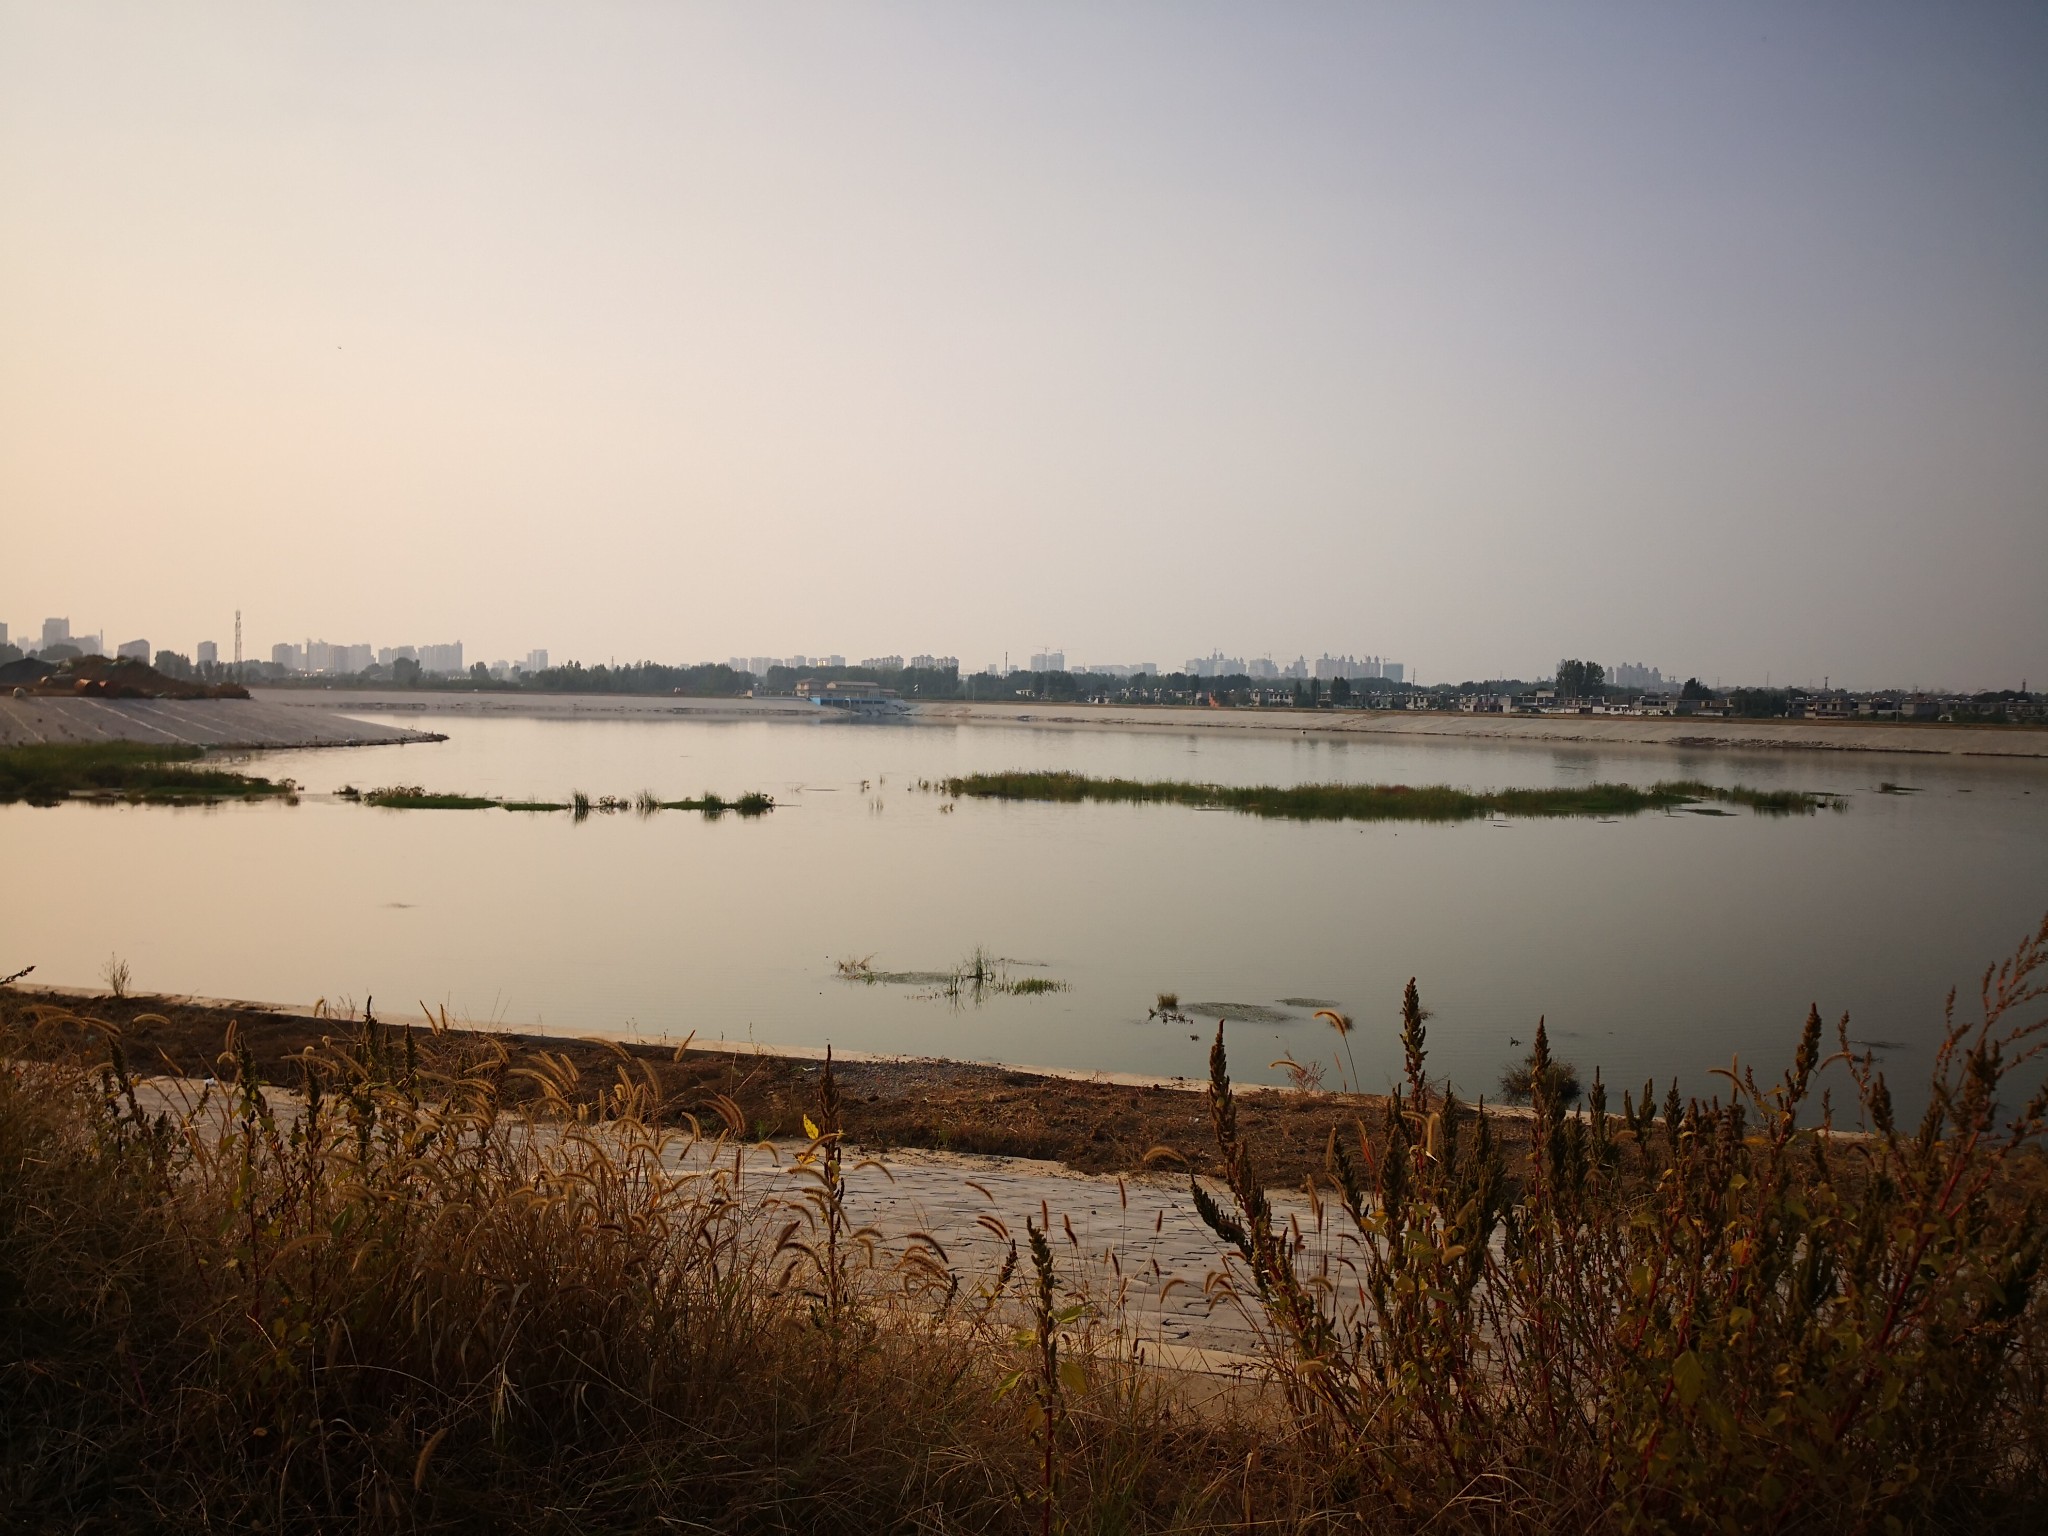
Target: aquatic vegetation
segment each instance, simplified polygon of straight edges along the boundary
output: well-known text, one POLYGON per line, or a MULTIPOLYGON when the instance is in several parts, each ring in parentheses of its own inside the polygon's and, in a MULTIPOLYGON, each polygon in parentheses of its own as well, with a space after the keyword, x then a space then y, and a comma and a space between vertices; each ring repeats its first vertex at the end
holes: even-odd
POLYGON ((730 812, 745 817, 760 816, 775 808, 775 802, 771 796, 761 792, 750 792, 730 801, 713 792, 706 791, 699 798, 665 802, 655 802, 655 809, 699 811, 714 817, 730 812))
POLYGON ((1763 814, 1794 814, 1844 806, 1838 797, 1802 791, 1773 791, 1688 780, 1661 782, 1649 788, 1612 783, 1568 787, 1474 792, 1453 787, 1327 783, 1287 787, 1221 785, 1187 781, 1146 781, 1096 777, 1070 772, 1003 772, 960 776, 944 780, 944 792, 955 797, 1066 802, 1166 803, 1299 820, 1405 820, 1451 822, 1494 816, 1609 816, 1681 808, 1705 801, 1738 804, 1763 814))
POLYGON ((457 810, 496 809, 503 803, 494 798, 435 792, 430 793, 420 786, 386 786, 370 790, 361 797, 363 803, 379 808, 394 809, 430 809, 457 810))
POLYGON ((1147 1009, 1147 1017, 1166 1023, 1188 1024, 1192 1022, 1189 1016, 1181 1010, 1178 994, 1170 991, 1157 993, 1154 1007, 1147 1009))
POLYGON ((957 1004, 964 999, 978 1004, 989 996, 1040 996, 1071 990, 1069 982, 1038 976, 1012 978, 1007 967, 1015 963, 990 954, 983 946, 978 949, 949 971, 883 971, 875 969, 872 955, 837 960, 833 965, 839 978, 867 985, 894 985, 925 988, 921 997, 942 998, 957 1004))
POLYGON ((127 742, 40 743, 0 748, 0 803, 19 801, 48 806, 73 797, 122 800, 139 803, 202 802, 233 798, 288 797, 297 789, 295 784, 218 769, 189 766, 203 757, 203 749, 187 745, 127 742))
POLYGON ((361 793, 345 787, 340 798, 361 800, 365 804, 387 809, 493 809, 537 813, 569 810, 578 822, 592 815, 617 815, 631 810, 644 818, 664 810, 690 810, 716 817, 729 811, 744 817, 759 816, 774 808, 773 798, 755 791, 730 801, 711 793, 694 800, 661 801, 648 790, 631 799, 612 795, 592 796, 580 790, 573 792, 568 801, 518 800, 427 791, 418 786, 389 786, 361 793))

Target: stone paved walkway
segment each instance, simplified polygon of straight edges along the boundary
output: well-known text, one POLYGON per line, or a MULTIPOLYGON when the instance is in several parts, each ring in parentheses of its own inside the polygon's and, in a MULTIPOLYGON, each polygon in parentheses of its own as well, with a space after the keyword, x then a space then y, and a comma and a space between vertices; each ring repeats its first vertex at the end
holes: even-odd
MULTIPOLYGON (((851 1220, 873 1227, 884 1245, 895 1250, 918 1233, 935 1240, 966 1286, 993 1275, 1002 1263, 1009 1238, 1018 1242, 1020 1270, 1027 1270, 1026 1221, 1037 1223, 1051 1234, 1057 1274, 1084 1286, 1099 1319, 1146 1346, 1151 1356, 1211 1370, 1247 1366, 1259 1343, 1244 1307, 1214 1289, 1213 1278, 1227 1271, 1226 1246, 1199 1220, 1184 1175, 1078 1175, 1056 1164, 1034 1160, 905 1150, 877 1157, 847 1156, 847 1208, 851 1220)), ((1311 1266, 1327 1255, 1341 1277, 1343 1244, 1319 1237, 1310 1205, 1298 1192, 1269 1194, 1278 1220, 1291 1222, 1304 1236, 1311 1266)), ((790 1172, 801 1145, 750 1150, 744 1166, 752 1188, 796 1193, 804 1182, 790 1172)))

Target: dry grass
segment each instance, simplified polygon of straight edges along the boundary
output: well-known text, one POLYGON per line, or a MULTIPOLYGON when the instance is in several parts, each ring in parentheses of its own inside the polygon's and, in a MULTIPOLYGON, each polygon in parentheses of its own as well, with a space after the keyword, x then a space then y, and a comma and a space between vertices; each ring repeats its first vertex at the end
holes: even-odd
MULTIPOLYGON (((455 1052, 434 1035, 370 1024, 308 1056, 292 1114, 258 1084, 243 1052, 229 1050, 216 1082, 165 1114, 127 1074, 116 1039, 96 1059, 14 1032, 0 1079, 0 1506, 27 1529, 993 1530, 1035 1524, 1043 1462, 1031 1399, 1002 1389, 1028 1353, 1014 1343, 1003 1291, 1012 1275, 957 1274, 931 1244, 913 1239, 892 1250, 845 1218, 836 1090, 823 1078, 798 1198, 757 1196, 743 1171, 740 1115, 707 1129, 655 1124, 647 1083, 623 1060, 600 1105, 577 1108, 555 1071, 530 1074, 553 1117, 508 1111, 504 1052, 455 1052)), ((1063 1527, 1100 1528, 1099 1500, 1200 1529, 1204 1493, 1182 1487, 1170 1457, 1191 1438, 1234 1466, 1244 1454, 1219 1420, 1177 1427, 1161 1384, 1085 1349, 1070 1356, 1056 1445, 1063 1527)), ((79 1023, 52 1015, 42 1021, 55 1036, 79 1023)))
POLYGON ((515 1058, 488 1039, 361 1024, 303 1055, 297 1094, 268 1093, 234 1040, 209 1084, 167 1109, 127 1072, 118 1031, 81 1050, 77 1016, 11 1012, 0 1054, 0 1505, 25 1530, 1074 1531, 2030 1530, 2048 1483, 2048 1361, 2039 1270, 2048 1241, 2038 1149, 2048 1095, 2001 1108, 1999 1089, 2042 1040, 2048 925, 1985 985, 1983 1019, 1951 1028, 1926 1122, 1902 1131, 1873 1066, 1856 1066, 1871 1138, 1837 1137, 1806 1101, 1823 1034, 1814 1017, 1782 1082, 1731 1081, 1729 1102, 1647 1102, 1568 1116, 1536 1061, 1536 1136, 1512 1154, 1494 1124, 1430 1087, 1420 998, 1405 999, 1406 1086, 1377 1121, 1331 1141, 1329 1197, 1306 1232, 1276 1220, 1251 1158, 1218 1038, 1208 1105, 1228 1185, 1190 1194, 1234 1256, 1211 1290, 1257 1322, 1270 1355, 1264 1382, 1191 1408, 1168 1379, 1113 1348, 1115 1304, 1034 1228, 990 1274, 964 1271, 917 1233, 891 1244, 849 1220, 842 1106, 833 1073, 819 1074, 794 1196, 749 1181, 740 1106, 714 1102, 711 1122, 662 1124, 655 1076, 621 1051, 603 1085, 562 1059, 515 1058))
POLYGON ((1412 980, 1403 1007, 1406 1080, 1375 1126, 1330 1144, 1337 1189, 1310 1241, 1276 1222, 1238 1126, 1220 1029, 1212 1053, 1211 1112, 1229 1172, 1229 1201, 1191 1191, 1206 1222, 1237 1254, 1224 1291, 1260 1322, 1299 1435, 1328 1477, 1393 1528, 1840 1531, 2033 1529, 2048 1498, 2048 1339, 2040 1275, 2048 1240, 2048 1188, 2040 1154, 2048 1086, 2017 1106, 1999 1102, 2014 1073, 2048 1047, 2048 921, 2008 963, 1986 974, 1976 1023, 1949 1018, 1926 1117, 1910 1132, 1894 1125, 1883 1076, 1836 1031, 1870 1135, 1836 1136, 1827 1107, 1808 1102, 1825 1031, 1810 1013, 1791 1070, 1775 1083, 1729 1074, 1727 1101, 1626 1096, 1615 1117, 1596 1072, 1587 1115, 1568 1115, 1542 1032, 1529 1067, 1536 1119, 1529 1154, 1512 1169, 1494 1120, 1434 1090, 1425 1075, 1425 1018, 1412 980))

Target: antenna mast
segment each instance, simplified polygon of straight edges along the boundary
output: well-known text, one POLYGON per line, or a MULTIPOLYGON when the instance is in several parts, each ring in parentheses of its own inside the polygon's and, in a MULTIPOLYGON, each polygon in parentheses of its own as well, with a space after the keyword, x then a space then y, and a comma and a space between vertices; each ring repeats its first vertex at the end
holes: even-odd
POLYGON ((234 647, 235 676, 237 681, 241 681, 243 669, 242 613, 238 608, 235 612, 234 647))

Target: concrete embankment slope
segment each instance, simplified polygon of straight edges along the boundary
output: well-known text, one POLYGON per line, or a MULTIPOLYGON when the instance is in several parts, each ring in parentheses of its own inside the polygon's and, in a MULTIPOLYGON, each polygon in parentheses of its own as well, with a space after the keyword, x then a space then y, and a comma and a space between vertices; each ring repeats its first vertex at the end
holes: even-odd
POLYGON ((333 747, 441 740, 436 734, 354 720, 328 710, 287 709, 255 700, 223 699, 185 700, 149 699, 119 700, 33 696, 0 698, 0 748, 45 743, 128 741, 239 749, 333 747))
POLYGON ((667 695, 573 694, 453 690, 260 688, 253 691, 258 700, 286 710, 340 708, 367 712, 481 718, 599 719, 604 718, 664 718, 734 720, 784 719, 816 722, 827 714, 807 701, 789 697, 691 697, 667 695))

